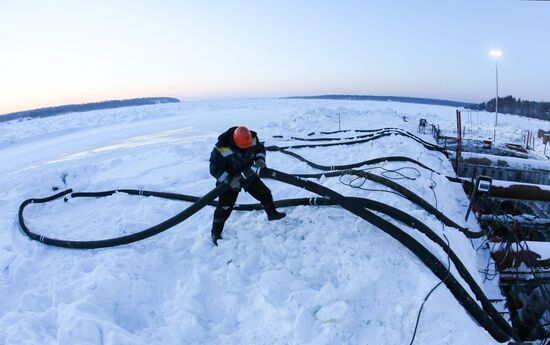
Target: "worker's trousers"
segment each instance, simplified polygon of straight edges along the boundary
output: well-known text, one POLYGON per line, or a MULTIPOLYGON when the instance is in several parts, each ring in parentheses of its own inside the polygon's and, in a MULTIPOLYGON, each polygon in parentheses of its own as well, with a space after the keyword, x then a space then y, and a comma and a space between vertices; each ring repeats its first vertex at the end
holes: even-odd
MULTIPOLYGON (((245 190, 261 203, 264 207, 273 205, 273 198, 270 190, 257 176, 253 176, 243 181, 242 185, 245 190)), ((229 217, 232 211, 240 191, 240 190, 228 190, 219 196, 218 206, 216 208, 214 212, 214 222, 224 223, 229 217)))

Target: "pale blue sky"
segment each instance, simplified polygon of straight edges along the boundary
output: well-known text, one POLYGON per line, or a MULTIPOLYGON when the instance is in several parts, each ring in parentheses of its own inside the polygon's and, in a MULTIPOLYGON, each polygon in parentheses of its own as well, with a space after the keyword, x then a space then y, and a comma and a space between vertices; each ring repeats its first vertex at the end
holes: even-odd
POLYGON ((172 96, 183 98, 268 97, 341 93, 428 97, 477 102, 494 97, 494 62, 488 55, 489 49, 498 48, 503 52, 499 65, 501 95, 510 94, 528 99, 550 101, 550 3, 508 0, 424 1, 167 1, 86 1, 0 0, 0 114, 19 110, 69 103, 146 96, 172 96))

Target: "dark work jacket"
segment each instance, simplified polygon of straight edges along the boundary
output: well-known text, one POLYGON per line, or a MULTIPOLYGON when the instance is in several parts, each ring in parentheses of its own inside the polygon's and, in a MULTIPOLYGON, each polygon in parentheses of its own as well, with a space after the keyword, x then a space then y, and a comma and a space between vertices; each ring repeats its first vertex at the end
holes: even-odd
POLYGON ((251 131, 253 139, 251 147, 245 149, 241 149, 237 147, 232 138, 232 134, 237 127, 232 127, 220 135, 216 144, 211 153, 210 160, 210 172, 212 176, 216 178, 218 183, 225 181, 230 176, 232 177, 241 175, 244 169, 250 168, 256 159, 260 158, 265 160, 265 147, 259 140, 256 132, 251 131))

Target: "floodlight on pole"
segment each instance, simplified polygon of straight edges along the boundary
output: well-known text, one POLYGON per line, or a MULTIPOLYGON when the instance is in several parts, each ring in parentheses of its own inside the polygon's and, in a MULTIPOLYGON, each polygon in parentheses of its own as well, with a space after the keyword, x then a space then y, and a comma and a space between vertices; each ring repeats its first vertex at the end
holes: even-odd
POLYGON ((497 50, 492 50, 491 49, 490 54, 493 58, 497 58, 501 57, 502 53, 501 51, 497 50))
POLYGON ((494 129, 493 142, 497 141, 496 140, 496 130, 498 123, 498 59, 501 57, 502 53, 500 50, 491 50, 489 53, 491 57, 495 59, 496 82, 496 89, 495 110, 495 122, 494 129))

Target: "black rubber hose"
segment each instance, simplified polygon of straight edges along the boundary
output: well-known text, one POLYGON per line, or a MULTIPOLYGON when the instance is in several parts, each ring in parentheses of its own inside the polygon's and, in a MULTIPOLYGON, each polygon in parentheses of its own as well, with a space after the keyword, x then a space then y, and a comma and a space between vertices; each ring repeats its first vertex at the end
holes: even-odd
POLYGON ((473 299, 456 279, 451 275, 447 275, 447 268, 434 255, 411 236, 390 222, 369 211, 338 193, 311 181, 302 179, 277 171, 267 168, 260 170, 260 177, 269 178, 305 189, 309 191, 331 199, 337 204, 379 228, 397 240, 410 250, 430 268, 437 277, 442 280, 457 300, 473 318, 493 336, 493 338, 500 342, 504 342, 510 340, 512 335, 504 330, 491 318, 480 307, 473 299))
POLYGON ((277 151, 293 157, 302 161, 308 163, 308 165, 314 168, 327 171, 332 170, 347 170, 357 168, 362 166, 367 165, 377 164, 383 162, 410 162, 415 164, 434 173, 438 174, 440 173, 434 170, 420 162, 411 158, 403 156, 391 156, 371 159, 369 160, 353 163, 342 165, 338 165, 328 166, 317 164, 313 162, 307 160, 301 156, 293 152, 283 149, 277 151))
MULTIPOLYGON (((374 129, 360 130, 342 130, 338 131, 326 132, 321 131, 319 134, 324 135, 328 135, 349 132, 366 133, 370 134, 347 137, 323 137, 311 138, 309 137, 316 134, 316 132, 312 132, 307 135, 309 138, 297 137, 291 136, 286 138, 290 140, 305 141, 323 141, 346 140, 364 138, 370 135, 386 131, 392 131, 404 133, 408 136, 416 136, 409 132, 400 128, 390 127, 385 128, 374 129)), ((281 135, 276 135, 272 138, 280 138, 285 139, 285 137, 281 135)), ((421 138, 417 137, 418 139, 422 140, 421 138)), ((431 145, 435 145, 430 143, 429 143, 431 145)))
MULTIPOLYGON (((327 137, 307 138, 290 136, 287 140, 304 141, 310 142, 319 141, 332 141, 345 140, 360 139, 370 137, 376 134, 376 133, 393 132, 410 137, 416 140, 421 141, 426 144, 432 146, 437 146, 437 145, 427 142, 413 134, 407 131, 397 128, 380 128, 382 129, 364 130, 354 130, 359 133, 363 133, 367 132, 368 134, 359 135, 347 137, 327 137)), ((321 132, 321 134, 334 134, 338 132, 345 132, 343 131, 337 131, 335 132, 321 132)), ((272 136, 275 138, 280 138, 285 139, 285 136, 272 136)))
POLYGON ((18 215, 21 228, 26 235, 30 238, 52 246, 75 249, 92 249, 118 246, 142 240, 160 233, 180 223, 188 218, 210 203, 230 187, 225 184, 221 184, 195 202, 187 208, 176 215, 158 224, 139 232, 115 238, 101 240, 83 241, 62 240, 47 237, 31 232, 25 224, 23 213, 24 209, 28 204, 35 203, 43 203, 54 200, 69 194, 72 190, 67 190, 48 198, 40 199, 28 199, 21 204, 18 215))
MULTIPOLYGON (((329 171, 344 167, 367 164, 373 164, 372 161, 377 162, 382 161, 387 158, 379 158, 369 161, 337 166, 326 166, 314 163, 295 153, 284 149, 278 151, 293 157, 305 163, 314 168, 331 172, 310 174, 292 174, 293 176, 305 178, 320 178, 321 176, 332 177, 349 174, 359 176, 374 181, 392 189, 402 195, 409 200, 435 216, 446 225, 456 228, 470 238, 479 238, 485 235, 485 231, 472 231, 467 228, 461 226, 455 222, 425 200, 405 187, 390 179, 375 174, 360 170, 353 170, 329 171)), ((426 168, 431 171, 433 170, 414 160, 406 157, 387 157, 391 160, 397 160, 402 158, 426 168)))
MULTIPOLYGON (((402 129, 393 127, 389 127, 387 128, 374 129, 362 130, 342 130, 330 131, 324 132, 326 131, 320 131, 319 133, 315 132, 311 132, 307 134, 308 137, 311 136, 318 134, 323 135, 328 135, 341 133, 352 132, 371 132, 369 133, 375 132, 379 132, 381 131, 391 129, 404 131, 402 129)), ((308 138, 303 138, 289 137, 291 138, 295 138, 295 140, 300 140, 304 139, 306 142, 308 138)), ((273 138, 284 138, 284 136, 282 135, 274 135, 273 138)), ((337 139, 337 140, 341 140, 343 138, 327 138, 330 140, 337 139)), ((315 142, 315 140, 317 139, 313 138, 315 142)))
MULTIPOLYGON (((426 146, 431 146, 435 148, 443 153, 447 156, 448 156, 448 154, 447 150, 440 146, 436 144, 431 143, 417 136, 412 133, 402 129, 398 128, 386 128, 386 130, 392 130, 399 131, 406 134, 406 135, 412 139, 413 139, 426 146)), ((358 132, 372 132, 372 130, 358 129, 360 130, 355 130, 358 132)))
MULTIPOLYGON (((320 131, 319 134, 324 135, 329 135, 333 134, 349 132, 354 131, 355 130, 337 130, 335 131, 320 131)), ((317 132, 312 132, 307 134, 309 136, 317 134, 315 133, 317 132)), ((373 130, 371 131, 375 131, 377 130, 373 130)))
POLYGON ((370 135, 366 138, 350 141, 342 141, 330 143, 313 144, 301 144, 285 146, 280 147, 276 146, 270 146, 266 147, 266 151, 272 151, 280 149, 299 148, 306 148, 325 147, 343 145, 350 145, 355 144, 364 143, 397 133, 391 132, 382 132, 374 135, 370 135))
POLYGON ((360 139, 370 137, 371 137, 375 134, 365 134, 363 135, 359 135, 351 137, 344 137, 340 138, 336 137, 329 137, 305 138, 290 136, 291 137, 277 136, 273 136, 273 138, 278 138, 297 141, 313 142, 326 141, 334 141, 345 140, 360 139))
MULTIPOLYGON (((318 144, 305 144, 284 146, 280 147, 275 145, 266 147, 266 150, 271 151, 277 151, 281 149, 298 148, 304 148, 325 147, 341 145, 349 145, 368 142, 374 140, 387 136, 395 134, 396 135, 401 135, 412 139, 418 142, 423 145, 427 149, 433 151, 437 151, 442 153, 447 156, 449 155, 446 150, 436 145, 427 142, 419 138, 414 135, 407 132, 390 129, 382 130, 372 135, 367 135, 366 138, 350 141, 339 141, 343 139, 338 139, 338 142, 318 144)), ((304 139, 306 141, 310 141, 312 140, 304 139)))
MULTIPOLYGON (((368 129, 350 130, 346 130, 326 131, 320 131, 319 134, 324 135, 328 135, 341 133, 352 132, 375 132, 387 129, 403 130, 401 128, 391 127, 386 127, 388 128, 374 129, 368 129)), ((309 136, 317 134, 316 132, 312 132, 307 135, 309 136)))

